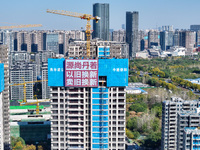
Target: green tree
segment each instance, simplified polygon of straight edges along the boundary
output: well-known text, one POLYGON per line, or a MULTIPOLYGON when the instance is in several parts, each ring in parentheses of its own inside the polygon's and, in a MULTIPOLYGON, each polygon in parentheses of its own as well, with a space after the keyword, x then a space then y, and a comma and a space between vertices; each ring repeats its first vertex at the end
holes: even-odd
POLYGON ((126 133, 127 137, 131 139, 135 138, 134 137, 134 134, 129 130, 127 130, 126 133))
POLYGON ((129 108, 130 111, 141 112, 145 112, 147 109, 147 104, 142 102, 138 103, 136 103, 132 104, 129 108))
POLYGON ((24 146, 23 145, 21 141, 18 141, 14 147, 13 150, 22 150, 24 146))
POLYGON ((127 129, 131 130, 132 132, 132 130, 137 128, 137 117, 135 117, 128 119, 128 120, 126 124, 127 129))
POLYGON ((141 134, 137 131, 134 131, 132 132, 134 136, 133 139, 138 139, 140 135, 141 134))

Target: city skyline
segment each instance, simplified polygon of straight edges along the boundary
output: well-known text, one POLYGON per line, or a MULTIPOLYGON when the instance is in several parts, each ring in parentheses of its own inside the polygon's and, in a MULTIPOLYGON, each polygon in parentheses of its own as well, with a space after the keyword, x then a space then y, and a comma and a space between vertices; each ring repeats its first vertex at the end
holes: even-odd
POLYGON ((106 1, 100 1, 88 0, 87 2, 78 0, 68 2, 63 0, 57 2, 53 0, 45 1, 41 1, 43 2, 37 0, 32 3, 28 1, 23 0, 19 1, 3 1, 1 6, 9 6, 1 8, 0 13, 1 21, 0 26, 4 26, 18 24, 43 24, 43 27, 37 28, 31 28, 38 30, 52 30, 56 29, 61 30, 80 30, 81 28, 85 29, 86 21, 76 18, 62 16, 50 14, 46 13, 46 9, 66 10, 74 12, 78 12, 83 13, 92 14, 92 7, 94 3, 109 3, 110 7, 110 28, 116 30, 121 29, 122 24, 125 24, 126 11, 138 11, 140 14, 139 25, 139 29, 150 29, 162 26, 163 25, 173 25, 176 30, 176 28, 183 29, 189 29, 191 24, 200 24, 197 20, 200 20, 194 15, 197 14, 199 1, 195 0, 191 2, 186 0, 178 0, 171 3, 167 0, 163 0, 161 4, 159 0, 153 0, 149 1, 147 0, 139 1, 133 0, 135 1, 128 0, 124 2, 119 0, 113 1, 110 0, 106 1), (4 24, 3 22, 11 23, 9 24, 4 24))

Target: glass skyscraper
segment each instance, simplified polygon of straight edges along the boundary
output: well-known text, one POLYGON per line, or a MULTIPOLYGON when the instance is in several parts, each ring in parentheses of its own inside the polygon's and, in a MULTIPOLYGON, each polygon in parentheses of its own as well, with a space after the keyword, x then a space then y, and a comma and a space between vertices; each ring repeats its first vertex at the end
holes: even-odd
POLYGON ((139 17, 139 13, 136 11, 132 12, 126 12, 126 41, 129 45, 129 56, 131 57, 135 57, 135 53, 139 51, 138 46, 138 30, 139 22, 138 24, 139 17))
POLYGON ((58 38, 58 34, 56 33, 48 33, 46 36, 46 49, 49 50, 50 50, 56 53, 57 54, 59 54, 59 49, 58 38))
POLYGON ((93 16, 97 16, 101 18, 98 22, 97 24, 95 20, 93 22, 93 30, 94 28, 93 34, 93 38, 100 38, 107 41, 109 40, 109 4, 104 4, 96 3, 94 4, 93 5, 93 16))

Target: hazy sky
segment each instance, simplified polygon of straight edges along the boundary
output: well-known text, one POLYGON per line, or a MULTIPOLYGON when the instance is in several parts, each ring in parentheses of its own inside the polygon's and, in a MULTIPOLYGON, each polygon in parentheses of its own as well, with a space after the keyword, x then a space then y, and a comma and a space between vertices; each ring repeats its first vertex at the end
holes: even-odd
POLYGON ((126 23, 125 22, 126 11, 139 11, 139 29, 146 29, 155 28, 164 25, 172 25, 176 28, 182 29, 188 29, 191 24, 200 24, 200 12, 199 8, 200 4, 200 0, 1 0, 0 7, 0 26, 12 25, 10 24, 5 24, 4 22, 16 24, 41 24, 44 26, 36 29, 47 29, 51 30, 56 29, 60 29, 69 30, 85 28, 86 21, 76 18, 48 13, 46 13, 46 9, 65 10, 83 13, 92 14, 93 4, 96 3, 110 3, 110 29, 116 30, 121 29, 121 25, 126 23))

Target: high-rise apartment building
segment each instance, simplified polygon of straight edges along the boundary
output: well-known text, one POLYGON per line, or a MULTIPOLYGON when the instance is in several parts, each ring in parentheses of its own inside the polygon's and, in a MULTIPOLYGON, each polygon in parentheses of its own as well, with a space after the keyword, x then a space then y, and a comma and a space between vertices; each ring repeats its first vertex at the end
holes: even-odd
POLYGON ((9 94, 9 69, 8 52, 8 48, 4 45, 0 45, 0 63, 3 63, 4 65, 4 90, 2 92, 2 113, 3 111, 2 115, 4 116, 0 116, 3 121, 3 126, 2 124, 3 130, 2 138, 3 140, 4 146, 4 150, 10 150, 10 135, 9 112, 10 107, 9 94))
POLYGON ((0 31, 0 43, 4 44, 2 45, 7 45, 8 49, 8 51, 9 53, 13 51, 14 49, 14 33, 12 31, 8 30, 4 30, 0 31))
POLYGON ((200 146, 200 141, 199 143, 200 137, 200 131, 198 126, 198 128, 194 127, 187 127, 184 129, 183 140, 183 150, 198 150, 200 146))
MULTIPOLYGON (((50 97, 50 87, 48 85, 48 81, 43 81, 42 84, 42 99, 49 99, 50 97)), ((48 80, 48 63, 46 62, 44 63, 42 63, 42 80, 48 80)))
POLYGON ((194 48, 196 43, 196 32, 194 31, 185 31, 185 37, 186 35, 185 40, 185 49, 186 47, 188 51, 193 51, 194 48))
POLYGON ((130 58, 135 57, 136 52, 138 52, 139 51, 138 46, 138 34, 139 18, 139 13, 135 11, 133 12, 126 12, 126 41, 129 45, 129 56, 130 58))
POLYGON ((2 92, 4 89, 4 64, 2 63, 0 63, 0 149, 4 150, 2 149, 4 149, 4 138, 3 140, 4 133, 3 118, 3 108, 4 110, 3 105, 2 92))
POLYGON ((105 41, 109 41, 109 4, 103 3, 96 3, 94 4, 93 5, 93 16, 97 16, 101 18, 98 22, 97 24, 95 20, 93 22, 93 38, 99 38, 105 41))
POLYGON ((200 113, 199 108, 194 109, 196 110, 184 111, 182 111, 178 113, 177 124, 177 150, 183 150, 184 148, 184 132, 185 128, 191 127, 194 128, 194 127, 197 128, 200 126, 200 113))
POLYGON ((126 31, 124 30, 119 30, 117 31, 113 31, 112 34, 112 39, 113 41, 122 42, 126 42, 126 31))
POLYGON ((156 30, 150 30, 148 33, 148 47, 151 48, 153 46, 159 46, 160 44, 160 32, 156 30))
MULTIPOLYGON (((180 136, 178 131, 180 131, 178 127, 180 126, 181 127, 183 125, 178 125, 178 113, 180 113, 184 111, 186 112, 189 111, 193 111, 200 106, 200 101, 198 100, 189 101, 185 101, 180 98, 173 97, 171 100, 164 101, 162 104, 162 131, 161 146, 161 150, 180 150, 178 149, 177 148, 178 138, 176 137, 180 136)), ((181 121, 180 123, 182 123, 181 121)))
POLYGON ((51 150, 61 150, 68 149, 75 150, 79 149, 88 150, 90 149, 125 150, 125 124, 126 98, 125 85, 127 85, 128 77, 128 59, 91 59, 87 60, 79 59, 49 59, 48 64, 48 82, 51 87, 51 106, 52 110, 51 141, 51 150))
MULTIPOLYGON (((10 67, 10 82, 13 83, 23 83, 23 77, 25 81, 25 82, 32 81, 36 81, 37 79, 37 74, 36 65, 34 64, 23 62, 18 62, 11 66, 10 67)), ((19 85, 21 86, 11 86, 10 89, 10 99, 13 100, 20 100, 24 99, 23 86, 24 85, 19 85)), ((33 99, 33 83, 30 83, 26 85, 26 98, 29 99, 33 99)))
MULTIPOLYGON (((124 58, 128 58, 128 46, 126 43, 122 42, 108 41, 103 41, 98 39, 94 39, 92 40, 91 41, 90 52, 90 56, 93 57, 102 57, 106 55, 108 56, 106 57, 124 58), (103 49, 101 48, 104 47, 103 49), (106 48, 108 49, 105 49, 106 48)), ((74 41, 76 42, 72 42, 68 45, 68 49, 67 56, 70 57, 85 57, 87 56, 86 47, 86 41, 74 41)))

